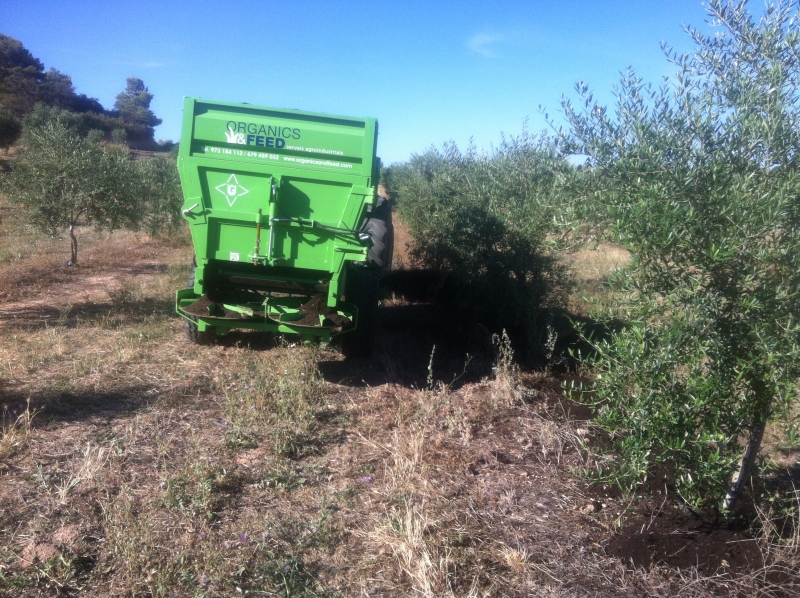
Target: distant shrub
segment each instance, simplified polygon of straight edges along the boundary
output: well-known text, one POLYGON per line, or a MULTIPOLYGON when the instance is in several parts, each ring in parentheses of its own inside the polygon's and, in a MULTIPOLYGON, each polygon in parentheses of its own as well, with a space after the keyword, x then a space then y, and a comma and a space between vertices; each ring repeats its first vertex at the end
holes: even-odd
POLYGON ((166 152, 170 152, 177 147, 177 143, 171 140, 158 140, 157 145, 157 151, 166 152))
POLYGON ((183 201, 183 196, 175 160, 172 156, 156 156, 137 162, 136 165, 141 185, 140 200, 142 204, 142 216, 141 227, 153 236, 161 236, 175 234, 184 222, 180 211, 183 201))
POLYGON ((111 133, 113 142, 118 145, 124 145, 127 140, 127 131, 123 128, 117 128, 113 129, 111 133))
POLYGON ((62 108, 39 103, 35 105, 34 110, 24 116, 23 123, 25 129, 40 129, 56 119, 75 134, 84 138, 88 136, 92 130, 99 130, 107 133, 115 128, 121 128, 123 124, 121 117, 114 117, 104 113, 86 112, 75 112, 62 108))
POLYGON ((432 148, 423 154, 413 156, 408 164, 382 169, 383 181, 398 200, 399 209, 413 239, 412 256, 423 266, 445 274, 438 300, 457 310, 464 317, 498 331, 503 328, 509 330, 517 343, 529 355, 537 350, 538 331, 537 320, 542 307, 558 300, 568 285, 566 270, 552 252, 552 242, 559 232, 560 184, 572 172, 568 163, 556 156, 545 137, 523 133, 516 137, 504 138, 500 146, 486 155, 471 145, 464 154, 453 144, 447 144, 440 150, 432 148))
POLYGON ((91 129, 87 134, 86 138, 88 142, 99 144, 104 139, 105 135, 104 131, 97 129, 91 129))

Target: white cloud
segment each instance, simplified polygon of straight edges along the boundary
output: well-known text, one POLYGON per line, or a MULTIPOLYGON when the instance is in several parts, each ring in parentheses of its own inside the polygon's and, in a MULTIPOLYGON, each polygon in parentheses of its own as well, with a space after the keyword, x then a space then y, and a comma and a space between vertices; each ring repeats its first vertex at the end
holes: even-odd
POLYGON ((479 54, 487 58, 498 58, 500 55, 494 47, 496 45, 505 41, 504 36, 500 35, 495 35, 483 33, 479 33, 472 36, 467 42, 467 46, 470 50, 479 54))

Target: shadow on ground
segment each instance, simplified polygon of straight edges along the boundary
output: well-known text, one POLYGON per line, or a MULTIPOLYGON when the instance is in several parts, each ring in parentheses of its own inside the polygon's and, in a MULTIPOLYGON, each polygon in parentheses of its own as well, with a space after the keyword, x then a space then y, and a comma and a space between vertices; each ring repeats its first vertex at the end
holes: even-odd
MULTIPOLYGON (((436 304, 436 274, 422 270, 403 270, 393 273, 384 283, 384 300, 378 311, 377 343, 371 359, 343 359, 334 353, 318 362, 319 368, 326 381, 356 387, 374 386, 391 383, 413 388, 422 388, 442 384, 455 388, 491 375, 498 349, 492 338, 502 330, 491 330, 482 324, 436 304)), ((87 321, 133 322, 150 315, 176 316, 172 299, 142 299, 126 295, 124 287, 109 290, 109 301, 70 304, 66 297, 62 305, 21 305, 3 312, 4 326, 21 330, 33 330, 56 326, 75 329, 87 321)), ((542 323, 542 334, 535 341, 534 357, 515 352, 515 361, 528 371, 547 369, 560 377, 575 371, 576 362, 572 354, 590 355, 592 347, 575 328, 580 326, 595 339, 608 338, 612 328, 584 317, 577 317, 562 309, 547 309, 535 318, 542 323), (555 331, 555 339, 548 338, 547 330, 555 331)), ((280 340, 273 335, 250 331, 234 331, 216 341, 221 346, 241 346, 256 351, 270 351, 280 340)), ((508 330, 513 346, 520 345, 518 332, 508 330)), ((142 266, 142 271, 158 270, 157 266, 142 266)))
POLYGON ((127 415, 147 407, 156 401, 158 396, 150 385, 135 385, 123 386, 106 391, 77 393, 52 389, 30 393, 25 393, 6 387, 0 379, 0 394, 2 398, 2 419, 9 423, 13 422, 27 409, 38 416, 34 419, 34 426, 38 423, 77 422, 98 418, 111 419, 127 415))
POLYGON ((158 315, 174 315, 174 302, 170 299, 166 300, 149 298, 137 299, 120 297, 117 301, 96 302, 92 301, 77 303, 21 305, 2 310, 3 326, 10 329, 33 331, 57 326, 68 329, 78 328, 87 324, 107 320, 134 323, 145 316, 158 315))
MULTIPOLYGON (((18 301, 47 295, 62 308, 74 303, 77 298, 67 293, 59 294, 63 285, 85 285, 87 279, 94 275, 107 273, 109 267, 113 267, 114 274, 119 276, 120 281, 132 280, 135 276, 162 274, 168 270, 167 265, 135 262, 109 265, 92 261, 76 266, 69 266, 51 255, 46 259, 36 262, 13 263, 2 270, 0 278, 3 287, 0 291, 0 300, 5 301, 18 301)), ((108 286, 106 290, 112 293, 121 285, 118 281, 108 286)), ((0 302, 0 312, 5 312, 5 306, 0 302)))
MULTIPOLYGON (((731 514, 727 518, 710 507, 700 514, 681 506, 671 486, 664 486, 663 476, 652 475, 647 486, 652 486, 648 500, 633 514, 627 517, 626 525, 610 538, 605 547, 607 555, 616 556, 632 566, 648 568, 658 565, 685 570, 695 566, 703 575, 725 577, 762 572, 768 582, 785 587, 796 582, 796 575, 776 562, 776 555, 762 552, 764 544, 759 538, 767 530, 773 542, 773 548, 778 549, 778 537, 786 544, 796 545, 793 540, 797 535, 796 507, 770 502, 771 509, 760 508, 765 503, 758 495, 791 497, 800 483, 800 465, 768 471, 763 478, 753 480, 755 491, 751 490, 737 502, 731 514), (662 485, 661 500, 654 490, 660 479, 662 485)), ((788 595, 777 591, 776 596, 788 595)))
POLYGON ((681 569, 695 567, 706 575, 740 574, 761 569, 764 564, 763 556, 757 544, 749 533, 736 525, 730 525, 716 516, 699 517, 676 506, 663 503, 655 508, 644 510, 629 518, 627 524, 606 546, 607 555, 615 556, 636 567, 648 568, 658 564, 681 569))
POLYGON ((323 360, 318 364, 324 378, 330 382, 359 387, 392 383, 415 388, 424 388, 430 384, 452 384, 456 387, 489 374, 491 370, 491 338, 488 332, 473 324, 462 322, 452 314, 432 304, 420 303, 384 306, 379 309, 379 325, 375 350, 371 359, 323 360))
MULTIPOLYGON (((442 383, 456 388, 490 375, 497 356, 497 347, 492 336, 501 334, 503 330, 491 330, 482 324, 437 304, 438 273, 424 270, 400 270, 392 273, 383 283, 384 302, 379 310, 379 325, 374 355, 368 360, 327 360, 318 364, 326 381, 354 386, 373 386, 390 382, 416 388, 442 383)), ((553 374, 564 375, 574 371, 577 363, 573 355, 590 356, 594 349, 581 335, 598 340, 607 339, 614 330, 622 327, 622 322, 613 322, 609 325, 571 314, 564 309, 547 309, 536 315, 536 320, 542 322, 540 338, 533 339, 533 350, 526 355, 516 349, 522 345, 519 331, 507 330, 515 351, 515 361, 528 370, 548 368, 553 374), (548 337, 548 330, 554 331, 554 337, 548 337)))

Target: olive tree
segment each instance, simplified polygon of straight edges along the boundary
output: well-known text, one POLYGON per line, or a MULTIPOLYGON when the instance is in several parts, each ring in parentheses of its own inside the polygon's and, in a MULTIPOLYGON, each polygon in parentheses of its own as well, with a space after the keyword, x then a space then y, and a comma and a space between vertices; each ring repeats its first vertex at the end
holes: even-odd
POLYGON ((453 144, 447 144, 440 150, 433 148, 420 155, 414 155, 406 165, 392 167, 387 180, 414 241, 412 255, 423 265, 444 274, 439 300, 460 313, 465 321, 474 321, 494 330, 508 329, 514 341, 530 357, 539 357, 541 352, 540 317, 543 308, 558 302, 569 281, 564 268, 554 255, 553 244, 561 229, 557 221, 563 207, 556 189, 571 171, 568 163, 556 154, 548 138, 523 131, 520 135, 506 138, 489 153, 480 152, 472 145, 463 153, 453 144))
POLYGON ((151 236, 164 236, 175 234, 185 223, 180 210, 184 199, 174 155, 161 156, 157 155, 136 163, 136 171, 140 181, 141 225, 151 236))
POLYGON ((141 215, 140 202, 141 185, 127 151, 119 149, 107 150, 82 137, 60 118, 55 118, 25 130, 21 148, 13 171, 2 180, 3 189, 9 200, 20 204, 33 226, 46 233, 55 234, 68 231, 71 241, 71 266, 78 263, 78 240, 74 230, 79 223, 90 224, 106 230, 137 226, 141 215))
POLYGON ((632 489, 657 469, 671 471, 679 493, 698 506, 711 497, 730 508, 747 477, 768 420, 787 414, 797 397, 800 372, 800 117, 800 17, 794 4, 770 4, 757 20, 742 2, 710 0, 707 9, 716 35, 687 27, 696 47, 692 54, 678 55, 665 46, 666 55, 677 67, 677 75, 654 87, 629 71, 616 89, 617 104, 612 111, 598 104, 584 85, 577 85, 581 104, 562 103, 570 128, 561 134, 564 150, 589 156, 587 164, 598 218, 610 223, 617 240, 632 248, 635 262, 617 281, 630 301, 622 306, 631 325, 605 342, 597 342, 598 357, 594 399, 599 408, 598 424, 609 432, 617 457, 604 476, 632 489))

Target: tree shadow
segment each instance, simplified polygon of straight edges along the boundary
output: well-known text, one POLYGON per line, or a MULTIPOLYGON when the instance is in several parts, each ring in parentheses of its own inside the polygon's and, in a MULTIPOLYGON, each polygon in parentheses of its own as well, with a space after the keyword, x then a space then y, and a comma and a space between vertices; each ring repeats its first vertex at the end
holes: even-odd
MULTIPOLYGON (((14 386, 0 378, 0 408, 5 422, 12 422, 27 409, 32 413, 40 414, 35 420, 44 422, 65 421, 79 421, 101 417, 113 418, 131 413, 151 404, 160 397, 155 386, 148 384, 119 384, 96 390, 75 390, 57 386, 32 391, 20 385, 14 386)), ((113 302, 84 302, 61 307, 50 305, 19 305, 5 311, 3 327, 7 333, 32 333, 46 329, 57 330, 81 330, 96 326, 97 322, 114 328, 127 324, 134 325, 155 314, 172 316, 174 309, 172 302, 168 300, 145 298, 113 302)))
MULTIPOLYGON (((424 388, 443 384, 455 389, 491 375, 497 352, 497 340, 504 330, 491 328, 437 303, 437 274, 427 270, 402 270, 391 274, 383 285, 384 300, 378 310, 377 340, 373 356, 369 359, 322 359, 318 365, 325 381, 357 387, 374 386, 390 383, 412 388, 424 388)), ((5 311, 6 328, 31 331, 55 327, 74 329, 92 322, 120 325, 132 324, 154 315, 177 318, 171 298, 160 299, 135 297, 123 287, 109 291, 109 301, 71 304, 62 307, 50 305, 22 305, 5 311)), ((550 373, 561 377, 575 372, 578 364, 576 356, 586 359, 595 350, 586 337, 596 340, 609 339, 613 331, 623 326, 622 322, 603 323, 556 308, 538 310, 533 316, 537 324, 537 338, 532 339, 535 351, 515 352, 515 361, 526 371, 546 370, 550 373)), ((283 342, 275 334, 254 331, 234 330, 215 341, 222 346, 237 346, 256 351, 270 351, 283 342)), ((524 344, 531 347, 531 339, 520 340, 524 331, 509 329, 512 348, 524 344)))
MULTIPOLYGON (((94 263, 100 260, 88 260, 75 266, 68 266, 63 262, 70 256, 66 252, 62 258, 56 258, 52 253, 39 260, 23 260, 3 269, 0 279, 11 301, 17 302, 36 298, 59 288, 60 285, 71 285, 78 286, 85 283, 86 278, 95 273, 99 274, 106 273, 109 268, 113 268, 118 277, 114 285, 108 287, 108 291, 112 292, 117 288, 124 287, 124 281, 132 279, 136 276, 162 274, 168 272, 168 267, 162 264, 122 263, 123 256, 112 255, 108 257, 106 263, 94 263), (110 264, 108 260, 115 260, 110 264)), ((63 303, 69 305, 70 295, 63 295, 63 303)))
MULTIPOLYGON (((378 327, 375 351, 371 359, 324 360, 318 365, 326 381, 358 387, 371 386, 392 383, 412 388, 422 388, 444 384, 455 388, 491 375, 497 352, 497 342, 503 332, 502 328, 491 328, 442 305, 438 302, 441 274, 428 270, 402 270, 393 272, 383 281, 382 288, 385 299, 378 311, 378 327)), ((515 360, 525 371, 546 370, 554 375, 563 376, 575 373, 579 359, 590 358, 595 350, 592 343, 608 339, 625 324, 619 321, 605 323, 572 314, 563 308, 540 309, 532 316, 536 324, 537 338, 523 339, 523 330, 506 330, 515 351, 515 360), (516 350, 524 346, 528 351, 516 350)))
POLYGON ((623 330, 627 325, 624 321, 617 319, 606 321, 599 321, 587 316, 572 313, 564 308, 546 308, 538 311, 535 317, 537 334, 534 340, 533 349, 527 357, 526 366, 536 368, 546 367, 551 371, 557 373, 573 373, 581 362, 592 360, 597 354, 596 344, 610 341, 614 333, 623 330))
POLYGON ((174 315, 174 304, 171 299, 139 298, 112 293, 114 300, 99 302, 88 301, 61 305, 25 304, 13 305, 3 310, 4 327, 8 329, 24 330, 30 332, 47 328, 59 327, 67 329, 73 329, 110 319, 117 319, 121 322, 128 321, 133 323, 147 316, 158 315, 174 315))
POLYGON ((374 353, 370 359, 323 360, 317 365, 326 381, 357 387, 371 386, 392 383, 412 388, 421 388, 442 383, 456 388, 467 382, 478 380, 491 372, 491 340, 485 331, 461 321, 451 313, 430 303, 383 305, 378 309, 378 327, 374 353))
POLYGON ((3 412, 2 415, 7 423, 12 423, 27 410, 34 415, 34 428, 39 421, 48 424, 63 422, 81 422, 86 420, 99 418, 112 419, 129 415, 150 405, 158 398, 152 386, 146 384, 121 386, 101 391, 76 392, 56 389, 49 389, 32 392, 6 388, 0 379, 3 412))

